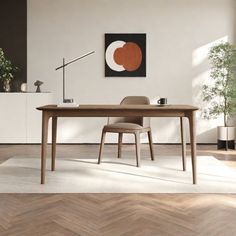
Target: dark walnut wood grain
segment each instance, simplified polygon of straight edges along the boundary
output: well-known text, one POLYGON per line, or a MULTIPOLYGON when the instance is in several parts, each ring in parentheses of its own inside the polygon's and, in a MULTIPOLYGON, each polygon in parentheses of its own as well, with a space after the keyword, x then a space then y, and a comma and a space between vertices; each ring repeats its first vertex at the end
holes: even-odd
POLYGON ((199 109, 193 106, 187 105, 167 105, 163 106, 157 105, 81 105, 77 108, 71 107, 58 107, 55 105, 45 105, 47 106, 37 107, 38 110, 50 112, 53 117, 54 112, 61 117, 69 117, 78 116, 82 117, 86 116, 93 117, 104 117, 109 116, 113 117, 120 116, 122 111, 122 116, 133 116, 160 117, 164 116, 171 117, 176 117, 176 113, 179 117, 186 116, 185 113, 195 111, 199 109))

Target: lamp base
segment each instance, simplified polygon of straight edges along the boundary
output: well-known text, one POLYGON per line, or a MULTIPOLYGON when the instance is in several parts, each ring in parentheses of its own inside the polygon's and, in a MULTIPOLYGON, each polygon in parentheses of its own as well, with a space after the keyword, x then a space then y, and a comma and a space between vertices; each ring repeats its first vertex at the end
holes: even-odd
POLYGON ((64 107, 67 108, 65 107, 70 108, 75 108, 79 107, 79 104, 72 102, 74 103, 61 103, 56 106, 59 107, 64 107))
POLYGON ((63 99, 63 103, 73 103, 75 101, 72 99, 63 99))

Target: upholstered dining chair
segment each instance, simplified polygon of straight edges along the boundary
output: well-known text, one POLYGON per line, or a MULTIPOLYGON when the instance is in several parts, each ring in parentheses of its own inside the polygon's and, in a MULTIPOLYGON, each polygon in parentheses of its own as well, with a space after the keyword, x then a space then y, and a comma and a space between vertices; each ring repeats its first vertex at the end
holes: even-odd
MULTIPOLYGON (((140 134, 143 133, 147 132, 148 134, 149 144, 151 156, 151 160, 154 160, 154 156, 152 142, 152 135, 150 125, 150 118, 146 117, 147 118, 141 117, 120 117, 116 118, 108 118, 108 124, 103 127, 100 148, 98 162, 99 165, 101 163, 101 159, 102 153, 104 146, 106 133, 108 132, 113 133, 117 133, 119 134, 118 139, 118 158, 121 158, 122 139, 124 133, 129 133, 134 134, 135 138, 136 150, 136 163, 138 168, 140 165, 140 134)), ((149 105, 150 103, 149 98, 144 96, 127 96, 121 101, 120 105, 149 105)))

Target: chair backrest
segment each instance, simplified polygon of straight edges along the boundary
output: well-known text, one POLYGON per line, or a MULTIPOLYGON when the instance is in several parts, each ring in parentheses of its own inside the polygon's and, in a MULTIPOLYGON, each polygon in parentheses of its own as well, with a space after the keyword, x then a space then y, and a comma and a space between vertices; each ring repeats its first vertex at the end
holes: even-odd
MULTIPOLYGON (((143 117, 117 117, 113 118, 113 117, 108 119, 108 124, 119 123, 119 122, 126 123, 134 123, 139 125, 148 127, 150 124, 150 118, 145 118, 145 123, 143 117)), ((127 96, 121 101, 120 105, 149 105, 150 103, 150 101, 148 97, 144 96, 127 96)))

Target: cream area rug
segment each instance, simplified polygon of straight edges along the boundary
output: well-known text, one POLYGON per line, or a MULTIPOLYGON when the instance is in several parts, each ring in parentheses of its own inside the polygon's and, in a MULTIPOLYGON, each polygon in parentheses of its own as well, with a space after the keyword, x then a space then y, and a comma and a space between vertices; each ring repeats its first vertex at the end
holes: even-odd
POLYGON ((48 159, 46 177, 46 184, 40 185, 40 157, 24 157, 17 156, 9 159, 0 165, 0 192, 3 193, 236 193, 236 171, 226 166, 220 161, 211 156, 201 156, 197 157, 197 172, 198 182, 196 186, 192 184, 191 160, 188 156, 187 172, 181 170, 181 156, 163 156, 157 157, 157 160, 153 161, 146 159, 141 161, 141 168, 135 167, 135 158, 125 158, 120 159, 112 158, 105 158, 99 166, 96 159, 58 159, 56 162, 56 172, 49 171, 50 163, 48 159))

